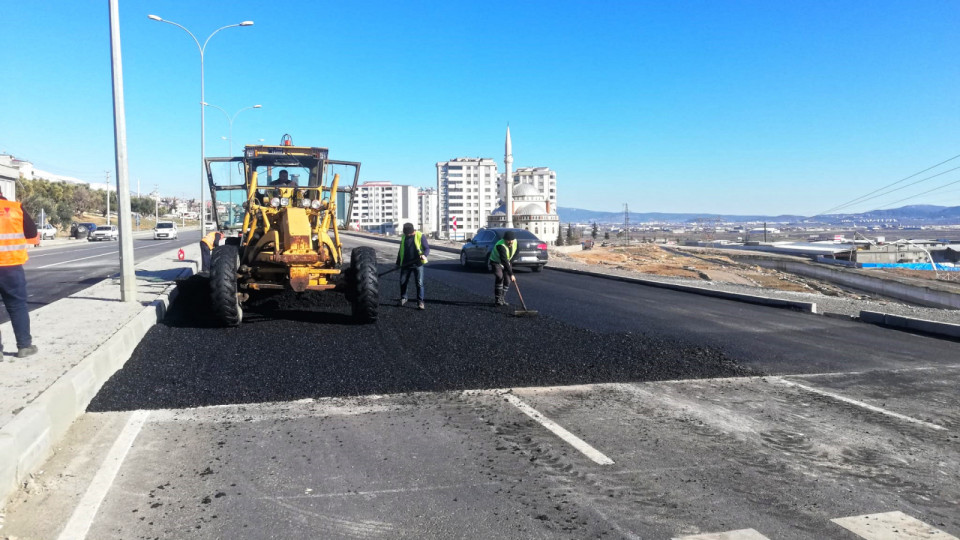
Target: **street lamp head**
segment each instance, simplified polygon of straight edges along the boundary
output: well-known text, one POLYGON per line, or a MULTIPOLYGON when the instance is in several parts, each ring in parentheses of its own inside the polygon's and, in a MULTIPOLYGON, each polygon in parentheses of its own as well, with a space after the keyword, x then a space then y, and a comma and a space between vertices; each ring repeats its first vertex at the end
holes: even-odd
POLYGON ((262 108, 262 105, 258 104, 257 104, 252 107, 254 108, 262 108))
POLYGON ((161 17, 151 14, 147 16, 149 17, 148 18, 152 20, 163 22, 163 20, 161 17))
POLYGON ((241 26, 250 26, 254 25, 254 22, 252 21, 244 21, 239 24, 241 26))

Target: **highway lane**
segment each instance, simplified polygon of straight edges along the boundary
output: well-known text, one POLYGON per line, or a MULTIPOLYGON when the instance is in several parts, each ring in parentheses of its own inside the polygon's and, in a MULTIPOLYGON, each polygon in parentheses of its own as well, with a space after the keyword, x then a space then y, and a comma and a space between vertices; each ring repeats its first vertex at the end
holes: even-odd
MULTIPOLYGON (((65 244, 38 247, 29 250, 29 259, 24 266, 27 278, 28 307, 31 311, 77 292, 119 272, 119 242, 98 242, 72 241, 65 244)), ((199 231, 181 231, 177 240, 154 240, 148 236, 134 236, 134 255, 137 262, 150 258, 170 249, 199 242, 199 231)), ((5 309, 0 309, 0 323, 10 320, 5 309)))
MULTIPOLYGON (((338 295, 276 295, 251 306, 240 329, 208 328, 198 316, 206 298, 181 296, 165 322, 150 331, 123 370, 107 383, 38 481, 37 493, 8 508, 4 534, 29 537, 128 538, 134 537, 419 538, 684 538, 707 533, 725 533, 700 539, 773 540, 884 538, 954 539, 959 535, 960 469, 960 366, 953 343, 822 317, 551 271, 519 274, 525 297, 541 317, 519 320, 492 305, 492 275, 461 271, 446 254, 435 252, 427 272, 427 311, 397 306, 397 273, 387 274, 381 284, 381 321, 370 327, 350 324, 348 304, 338 295)), ((380 243, 382 272, 390 269, 397 247, 380 243)))

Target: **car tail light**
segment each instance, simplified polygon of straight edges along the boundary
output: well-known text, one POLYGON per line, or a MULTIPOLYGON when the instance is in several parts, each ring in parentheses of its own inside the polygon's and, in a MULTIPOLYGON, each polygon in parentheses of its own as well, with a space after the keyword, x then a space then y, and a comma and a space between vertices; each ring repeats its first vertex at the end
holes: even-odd
POLYGON ((548 246, 544 243, 540 243, 538 244, 537 245, 537 249, 544 250, 546 250, 548 246))

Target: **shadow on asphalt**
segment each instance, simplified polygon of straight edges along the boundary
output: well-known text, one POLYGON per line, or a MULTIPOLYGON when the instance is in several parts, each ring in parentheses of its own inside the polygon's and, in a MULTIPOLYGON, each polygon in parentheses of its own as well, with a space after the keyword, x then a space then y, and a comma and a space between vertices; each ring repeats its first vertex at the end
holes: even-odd
POLYGON ((90 411, 178 408, 342 396, 496 388, 624 382, 758 375, 712 348, 630 332, 612 333, 595 332, 548 317, 518 318, 510 316, 518 306, 494 307, 489 299, 428 278, 426 310, 417 310, 415 302, 398 307, 398 279, 381 280, 380 322, 369 325, 343 324, 349 320, 350 305, 341 293, 280 294, 245 314, 245 321, 239 328, 202 327, 203 310, 210 306, 196 277, 184 283, 164 322, 148 332, 123 369, 112 377, 88 407, 90 411))

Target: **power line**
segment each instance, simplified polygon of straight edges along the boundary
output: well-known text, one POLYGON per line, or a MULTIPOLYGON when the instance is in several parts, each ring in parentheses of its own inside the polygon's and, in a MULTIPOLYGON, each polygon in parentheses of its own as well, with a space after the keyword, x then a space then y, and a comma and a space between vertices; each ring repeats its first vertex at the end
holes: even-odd
POLYGON ((888 195, 892 193, 912 186, 942 175, 958 170, 960 170, 960 167, 955 167, 955 168, 947 170, 911 183, 892 190, 887 191, 883 193, 869 197, 858 202, 857 204, 888 195))
MULTIPOLYGON (((813 217, 824 215, 846 207, 859 202, 864 202, 867 198, 874 194, 924 173, 960 157, 959 154, 937 164, 877 189, 866 194, 817 214, 813 217)), ((939 175, 935 175, 924 180, 927 180, 939 175)), ((921 182, 919 181, 909 185, 921 182)), ((888 192, 896 191, 902 188, 888 192)))
POLYGON ((960 180, 955 180, 955 181, 948 183, 915 195, 898 200, 883 206, 880 209, 886 208, 899 203, 922 196, 927 194, 956 184, 960 184, 960 180))

